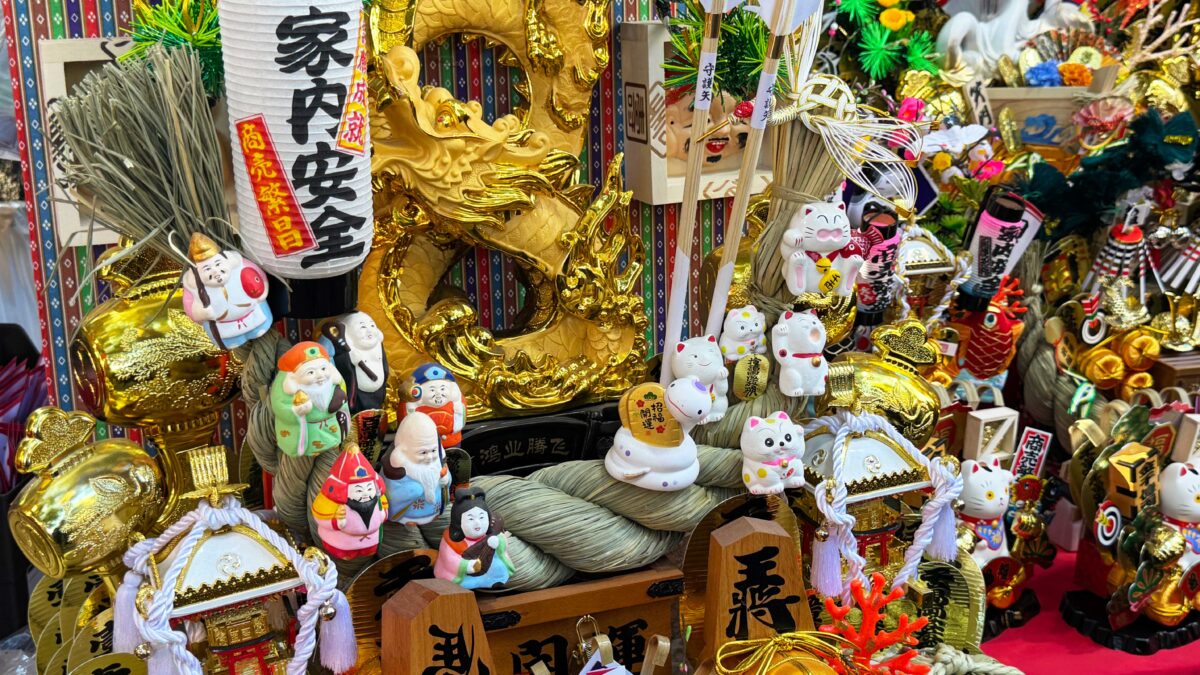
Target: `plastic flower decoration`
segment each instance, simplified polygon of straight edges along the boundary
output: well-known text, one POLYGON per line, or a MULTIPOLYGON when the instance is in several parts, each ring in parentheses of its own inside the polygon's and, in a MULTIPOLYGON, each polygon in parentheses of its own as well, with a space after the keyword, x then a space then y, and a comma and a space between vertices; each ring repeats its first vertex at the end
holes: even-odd
POLYGON ((909 122, 916 122, 921 120, 923 115, 923 111, 926 106, 926 102, 918 98, 908 97, 903 100, 896 115, 900 119, 909 122))
POLYGON ((1062 81, 1065 86, 1088 86, 1092 83, 1093 75, 1091 70, 1085 65, 1079 63, 1067 62, 1059 65, 1058 68, 1062 81))
POLYGON ((1054 60, 1049 60, 1030 67, 1025 73, 1025 79, 1028 86, 1035 87, 1053 87, 1062 86, 1063 82, 1063 78, 1059 71, 1059 62, 1054 60))
POLYGON ((879 15, 880 22, 883 26, 892 31, 898 31, 910 23, 916 17, 912 12, 893 7, 885 10, 879 15))
POLYGON ((876 0, 877 4, 885 8, 889 8, 894 6, 899 3, 900 0, 876 0))
POLYGON ((976 124, 953 126, 927 134, 924 138, 922 149, 923 153, 930 154, 940 151, 945 151, 953 155, 961 155, 966 148, 977 143, 987 135, 988 131, 986 127, 976 124))
POLYGON ((934 155, 931 161, 931 166, 934 171, 942 172, 948 169, 952 164, 952 158, 949 153, 942 151, 934 155))
POLYGON ((988 160, 978 164, 974 170, 974 177, 979 180, 989 180, 1003 173, 1005 169, 1005 165, 1002 161, 996 160, 988 160))

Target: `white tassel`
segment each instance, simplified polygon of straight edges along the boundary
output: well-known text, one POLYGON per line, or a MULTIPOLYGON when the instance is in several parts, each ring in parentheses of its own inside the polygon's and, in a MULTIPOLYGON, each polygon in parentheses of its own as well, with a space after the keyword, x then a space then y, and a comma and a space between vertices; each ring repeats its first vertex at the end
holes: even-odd
POLYGON ((167 645, 158 645, 153 647, 153 651, 147 663, 147 672, 151 675, 165 675, 169 673, 180 673, 181 669, 177 665, 172 655, 171 648, 167 645))
POLYGON ((842 562, 839 549, 839 536, 827 525, 828 536, 824 542, 814 537, 813 556, 811 570, 813 584, 818 593, 828 597, 839 597, 842 593, 842 562))
POLYGON ((951 562, 957 558, 956 519, 952 509, 948 506, 940 510, 936 515, 937 519, 930 544, 925 551, 933 559, 946 562, 951 562))
POLYGON ((334 592, 332 599, 335 615, 329 620, 322 623, 320 627, 320 658, 321 664, 336 674, 344 673, 354 668, 357 663, 357 647, 350 609, 345 595, 339 590, 334 592))
POLYGON ((113 653, 133 653, 138 644, 142 641, 135 622, 136 602, 136 596, 143 580, 143 576, 132 570, 126 572, 123 580, 117 591, 114 609, 113 636, 113 653))

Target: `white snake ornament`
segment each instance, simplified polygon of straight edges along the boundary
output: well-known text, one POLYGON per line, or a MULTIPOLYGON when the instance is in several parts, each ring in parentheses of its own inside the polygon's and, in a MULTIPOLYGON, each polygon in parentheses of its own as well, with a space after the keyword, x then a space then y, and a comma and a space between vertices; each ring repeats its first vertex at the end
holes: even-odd
POLYGON ((937 51, 943 55, 945 66, 952 68, 961 64, 969 67, 986 82, 996 75, 998 61, 1006 54, 1016 62, 1021 48, 1030 39, 1039 34, 1056 29, 1091 28, 1091 23, 1076 5, 1060 0, 1047 0, 1044 8, 1037 18, 1028 18, 1029 0, 1010 0, 994 17, 982 18, 969 11, 961 11, 951 16, 938 34, 937 51))

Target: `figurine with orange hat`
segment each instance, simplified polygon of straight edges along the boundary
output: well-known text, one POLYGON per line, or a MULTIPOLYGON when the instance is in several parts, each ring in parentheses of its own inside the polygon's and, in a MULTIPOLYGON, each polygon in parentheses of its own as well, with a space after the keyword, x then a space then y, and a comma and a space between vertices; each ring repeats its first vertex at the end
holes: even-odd
POLYGON ((348 441, 345 448, 335 461, 319 493, 313 500, 311 511, 317 522, 318 533, 323 549, 332 556, 345 560, 374 555, 378 546, 380 528, 387 518, 388 506, 383 480, 356 444, 348 441))
POLYGON ((278 447, 288 456, 305 456, 314 455, 340 446, 349 421, 349 412, 343 378, 332 362, 327 351, 319 343, 308 341, 298 343, 277 360, 279 370, 272 384, 270 396, 275 422, 275 433, 278 447))
POLYGON ((189 244, 188 257, 192 264, 182 277, 184 310, 188 317, 203 327, 213 341, 222 349, 231 349, 266 333, 272 326, 272 314, 266 300, 268 288, 266 275, 258 266, 247 260, 237 251, 222 251, 212 239, 200 233, 194 233, 189 244))

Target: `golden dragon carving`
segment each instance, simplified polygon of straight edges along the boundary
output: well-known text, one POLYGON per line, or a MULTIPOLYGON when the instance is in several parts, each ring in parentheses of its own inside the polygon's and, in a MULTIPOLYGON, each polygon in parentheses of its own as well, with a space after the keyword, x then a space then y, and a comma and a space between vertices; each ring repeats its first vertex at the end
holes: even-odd
POLYGON ((426 361, 439 361, 455 373, 467 396, 472 418, 552 411, 572 403, 615 397, 645 376, 645 304, 636 289, 644 255, 640 234, 630 223, 618 156, 610 165, 596 195, 591 184, 574 182, 592 88, 608 62, 609 0, 538 0, 490 2, 486 0, 384 0, 370 9, 374 59, 371 124, 376 224, 375 240, 360 277, 360 308, 375 317, 383 330, 394 377, 392 392, 411 369, 426 361), (415 49, 454 33, 481 36, 508 48, 504 60, 522 67, 525 74, 523 92, 532 108, 488 123, 478 102, 458 102, 447 89, 419 86, 420 62, 415 49), (500 251, 512 257, 528 292, 514 329, 495 333, 479 326, 477 309, 456 289, 442 283, 448 269, 477 246, 500 251))

